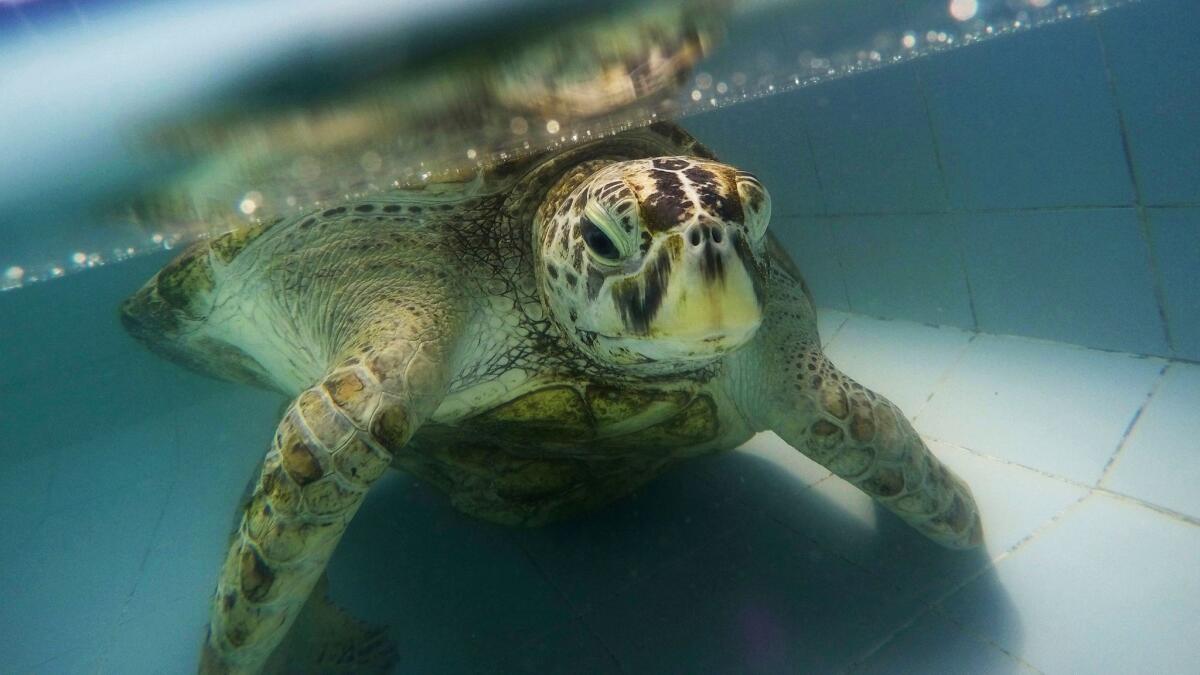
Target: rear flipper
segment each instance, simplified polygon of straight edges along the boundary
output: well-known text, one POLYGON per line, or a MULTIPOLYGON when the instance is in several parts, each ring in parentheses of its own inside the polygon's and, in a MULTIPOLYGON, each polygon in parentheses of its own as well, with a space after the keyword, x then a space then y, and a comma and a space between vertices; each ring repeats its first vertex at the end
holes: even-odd
POLYGON ((287 636, 267 663, 263 673, 270 675, 289 675, 293 673, 309 673, 327 675, 380 675, 392 672, 398 660, 397 648, 382 628, 372 627, 352 617, 344 610, 333 604, 328 595, 328 580, 326 575, 321 576, 287 636))

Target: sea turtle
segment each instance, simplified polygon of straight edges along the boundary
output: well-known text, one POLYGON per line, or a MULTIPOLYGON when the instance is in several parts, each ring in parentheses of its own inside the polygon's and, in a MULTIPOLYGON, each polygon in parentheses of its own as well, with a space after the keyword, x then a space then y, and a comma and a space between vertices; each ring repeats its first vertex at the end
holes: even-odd
POLYGON ((196 243, 122 305, 127 330, 152 349, 207 374, 272 388, 295 398, 282 416, 221 571, 202 663, 210 672, 254 672, 287 632, 368 489, 392 465, 443 489, 457 509, 491 521, 529 526, 545 523, 611 502, 683 460, 736 447, 765 429, 875 498, 925 536, 950 548, 978 544, 982 529, 969 488, 934 458, 897 407, 842 374, 822 355, 812 299, 794 263, 767 230, 772 206, 767 191, 753 175, 723 164, 678 126, 659 124, 501 165, 468 183, 383 193, 196 243))

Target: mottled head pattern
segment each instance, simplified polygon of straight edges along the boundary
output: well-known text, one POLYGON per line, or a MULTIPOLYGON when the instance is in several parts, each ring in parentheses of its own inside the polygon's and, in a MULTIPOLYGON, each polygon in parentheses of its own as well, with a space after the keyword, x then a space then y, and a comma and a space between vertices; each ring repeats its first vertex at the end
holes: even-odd
POLYGON ((592 160, 579 165, 551 189, 538 214, 535 235, 542 292, 554 318, 585 352, 606 363, 665 373, 702 364, 747 342, 761 323, 766 281, 765 231, 770 217, 770 200, 764 187, 750 174, 710 160, 693 157, 660 157, 625 161, 592 160))

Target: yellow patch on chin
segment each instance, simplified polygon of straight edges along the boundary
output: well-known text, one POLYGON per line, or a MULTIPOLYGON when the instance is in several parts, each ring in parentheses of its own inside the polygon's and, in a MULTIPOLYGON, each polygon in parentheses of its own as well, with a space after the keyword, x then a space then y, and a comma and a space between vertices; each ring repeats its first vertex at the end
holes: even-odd
POLYGON ((650 336, 684 341, 715 342, 724 337, 733 339, 749 337, 761 323, 762 314, 752 281, 744 265, 739 262, 727 266, 723 276, 711 281, 703 278, 698 267, 677 265, 662 306, 650 327, 650 336))

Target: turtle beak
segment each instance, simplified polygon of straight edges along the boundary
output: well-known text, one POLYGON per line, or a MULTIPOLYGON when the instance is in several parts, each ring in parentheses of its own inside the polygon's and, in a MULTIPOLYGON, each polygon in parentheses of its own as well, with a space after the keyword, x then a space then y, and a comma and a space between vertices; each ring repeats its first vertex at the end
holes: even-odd
POLYGON ((754 335, 762 321, 762 299, 734 235, 720 222, 697 222, 682 233, 683 243, 681 257, 660 312, 653 324, 654 333, 684 342, 704 344, 716 351, 723 351, 740 345, 754 335))
POLYGON ((627 341, 638 344, 638 350, 656 359, 697 359, 710 358, 743 345, 755 334, 762 321, 764 297, 745 260, 750 250, 722 226, 709 224, 696 226, 669 237, 651 251, 640 273, 617 282, 613 287, 613 299, 620 315, 627 341))

